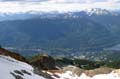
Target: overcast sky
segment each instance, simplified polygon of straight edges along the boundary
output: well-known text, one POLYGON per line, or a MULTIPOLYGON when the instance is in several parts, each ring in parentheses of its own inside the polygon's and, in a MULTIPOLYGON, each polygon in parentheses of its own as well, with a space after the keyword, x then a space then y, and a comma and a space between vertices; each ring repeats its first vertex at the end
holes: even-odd
POLYGON ((32 2, 38 1, 36 2, 43 1, 48 1, 61 2, 74 2, 72 3, 77 2, 82 3, 95 2, 120 2, 120 0, 0 0, 1 1, 34 1, 32 2))
POLYGON ((120 9, 120 0, 0 0, 0 12, 5 13, 10 13, 8 12, 15 13, 20 12, 35 11, 45 11, 43 12, 56 11, 62 12, 71 11, 77 11, 85 9, 96 8, 110 9, 111 10, 120 9))

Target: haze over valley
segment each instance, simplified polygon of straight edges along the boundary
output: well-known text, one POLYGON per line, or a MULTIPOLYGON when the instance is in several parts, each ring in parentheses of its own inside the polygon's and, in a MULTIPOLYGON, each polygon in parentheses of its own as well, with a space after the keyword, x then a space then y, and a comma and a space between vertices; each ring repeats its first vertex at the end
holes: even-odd
POLYGON ((120 79, 120 0, 0 0, 0 66, 0 74, 4 73, 4 75, 0 75, 0 79, 58 79, 97 79, 101 78, 106 79, 120 79))

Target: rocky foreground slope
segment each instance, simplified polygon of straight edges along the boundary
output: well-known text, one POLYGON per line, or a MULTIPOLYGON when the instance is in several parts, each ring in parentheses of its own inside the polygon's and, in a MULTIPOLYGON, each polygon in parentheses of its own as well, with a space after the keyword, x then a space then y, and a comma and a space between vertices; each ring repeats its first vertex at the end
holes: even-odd
POLYGON ((33 67, 29 64, 27 64, 27 62, 23 60, 18 59, 22 57, 23 59, 25 58, 19 55, 9 51, 2 48, 0 48, 0 79, 120 79, 120 72, 119 68, 118 70, 116 70, 108 68, 101 68, 93 70, 83 70, 79 68, 72 66, 68 66, 61 68, 57 68, 59 67, 55 64, 51 64, 53 65, 50 64, 51 63, 55 61, 51 58, 47 58, 47 56, 42 58, 41 57, 41 61, 39 58, 39 61, 35 60, 33 61, 36 66, 35 66, 32 64, 34 67, 33 67), (50 68, 50 70, 48 69, 44 69, 43 71, 43 68, 49 68, 50 68), (39 67, 40 65, 41 67, 40 67, 37 68, 37 63, 39 67), (56 67, 52 69, 52 66, 56 67), (46 66, 46 67, 44 67, 42 66, 46 66), (50 60, 52 59, 52 61, 50 60), (49 66, 47 67, 47 66, 47 65, 49 66), (50 65, 51 65, 50 67, 49 65, 50 65), (16 58, 17 57, 19 58, 16 58))

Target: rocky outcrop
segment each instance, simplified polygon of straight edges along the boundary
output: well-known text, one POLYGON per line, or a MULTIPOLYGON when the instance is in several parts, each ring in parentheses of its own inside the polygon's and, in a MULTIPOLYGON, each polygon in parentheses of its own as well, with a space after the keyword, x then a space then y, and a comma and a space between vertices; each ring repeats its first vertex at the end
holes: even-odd
MULTIPOLYGON (((103 67, 91 70, 84 70, 74 66, 67 66, 69 67, 64 67, 63 70, 63 72, 70 71, 75 74, 79 76, 83 73, 84 73, 88 76, 92 77, 96 75, 103 74, 108 74, 112 72, 113 70, 114 69, 103 67)), ((117 70, 116 72, 118 72, 117 70)))
POLYGON ((0 55, 10 56, 11 57, 15 59, 23 62, 27 62, 27 61, 24 57, 17 53, 13 52, 10 51, 1 47, 0 48, 0 55))
POLYGON ((88 76, 92 77, 96 75, 103 74, 107 74, 111 73, 113 69, 104 67, 102 68, 100 68, 92 70, 86 70, 84 73, 88 76))
POLYGON ((55 60, 50 56, 44 55, 40 56, 42 55, 38 55, 37 57, 33 58, 30 62, 33 66, 39 68, 37 69, 50 70, 56 70, 57 68, 56 67, 55 60))

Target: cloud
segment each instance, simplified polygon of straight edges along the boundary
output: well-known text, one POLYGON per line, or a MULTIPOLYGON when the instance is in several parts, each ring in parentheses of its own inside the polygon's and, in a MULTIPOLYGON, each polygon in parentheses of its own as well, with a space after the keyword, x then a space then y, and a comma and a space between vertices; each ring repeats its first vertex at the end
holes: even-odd
MULTIPOLYGON (((49 1, 57 3, 89 3, 102 2, 112 2, 110 1, 115 2, 116 2, 120 1, 120 0, 49 0, 49 1)), ((37 0, 39 1, 41 0, 37 0)), ((33 0, 33 1, 34 1, 35 0, 33 0)))
POLYGON ((120 3, 120 0, 114 0, 114 2, 119 3, 120 3))
POLYGON ((30 2, 28 1, 32 2, 30 1, 35 2, 39 2, 46 1, 50 1, 48 0, 0 0, 0 1, 5 2, 9 2, 13 1, 11 2, 16 1, 20 2, 23 1, 27 1, 30 2))
POLYGON ((61 12, 74 11, 79 11, 84 9, 95 8, 111 9, 113 10, 116 9, 120 9, 120 3, 116 3, 120 1, 118 0, 73 0, 75 1, 71 0, 50 0, 44 1, 46 0, 42 1, 44 0, 21 0, 23 1, 16 0, 12 1, 14 0, 4 0, 4 1, 1 1, 0 4, 0 13, 23 13, 31 11, 40 12, 42 11, 43 12, 57 11, 61 12), (6 1, 8 2, 3 2, 6 1))
POLYGON ((49 1, 55 3, 90 3, 103 2, 120 2, 120 0, 0 0, 1 1, 5 2, 8 1, 6 2, 13 1, 19 1, 19 2, 23 1, 27 1, 30 2, 28 1, 33 2, 40 2, 49 1))

